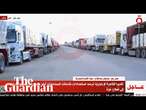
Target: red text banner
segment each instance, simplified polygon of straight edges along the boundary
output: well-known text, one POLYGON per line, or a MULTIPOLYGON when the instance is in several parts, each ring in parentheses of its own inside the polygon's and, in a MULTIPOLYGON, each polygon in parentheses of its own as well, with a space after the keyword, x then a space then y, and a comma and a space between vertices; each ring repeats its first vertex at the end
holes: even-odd
POLYGON ((46 80, 29 80, 31 81, 25 80, 21 81, 11 80, 1 80, 0 83, 1 90, 0 92, 13 93, 18 93, 23 92, 30 93, 28 92, 43 93, 125 93, 125 81, 72 81, 52 80, 54 81, 46 80))

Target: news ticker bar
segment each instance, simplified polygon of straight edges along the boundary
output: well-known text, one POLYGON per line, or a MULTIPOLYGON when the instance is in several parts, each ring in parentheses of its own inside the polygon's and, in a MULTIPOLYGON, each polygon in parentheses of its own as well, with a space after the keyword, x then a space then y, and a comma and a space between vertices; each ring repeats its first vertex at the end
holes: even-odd
MULTIPOLYGON (((145 90, 146 85, 146 81, 36 81, 34 80, 33 84, 29 85, 21 85, 23 84, 17 85, 15 81, 0 81, 0 93, 36 93, 57 93, 134 93, 135 96, 146 96, 146 88, 145 90)), ((18 82, 21 83, 23 82, 18 82)))
POLYGON ((8 80, 10 81, 2 80, 0 82, 1 92, 12 93, 29 92, 38 92, 38 93, 42 92, 52 93, 50 92, 57 93, 96 93, 125 93, 125 81, 61 81, 63 80, 57 81, 50 81, 46 80, 40 81, 41 80, 20 81, 8 80))
POLYGON ((134 93, 134 96, 146 96, 146 81, 127 81, 126 82, 125 77, 121 76, 120 77, 114 76, 75 76, 74 75, 73 80, 36 80, 24 78, 23 76, 19 77, 14 77, 14 80, 0 80, 0 93, 42 93, 101 93, 99 94, 105 93, 103 94, 110 93, 121 93, 123 94, 134 93))
POLYGON ((6 93, 0 93, 0 97, 17 97, 15 96, 19 97, 23 97, 21 96, 28 97, 26 96, 35 97, 98 97, 102 96, 105 97, 103 96, 116 97, 114 96, 118 97, 122 97, 120 96, 125 97, 127 97, 132 96, 130 97, 134 96, 134 93, 8 93, 10 94, 6 93))

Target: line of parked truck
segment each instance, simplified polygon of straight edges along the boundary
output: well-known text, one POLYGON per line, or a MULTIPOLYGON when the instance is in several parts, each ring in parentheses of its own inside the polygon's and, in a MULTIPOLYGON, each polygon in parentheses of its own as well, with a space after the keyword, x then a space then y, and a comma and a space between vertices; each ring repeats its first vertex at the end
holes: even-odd
POLYGON ((65 45, 72 47, 78 48, 81 49, 96 51, 109 53, 113 54, 126 55, 130 56, 134 56, 138 58, 146 58, 146 22, 144 22, 140 24, 136 24, 126 27, 128 28, 124 31, 116 31, 115 34, 114 34, 96 35, 92 37, 88 38, 81 38, 75 41, 70 42, 66 42, 65 45))
POLYGON ((9 21, 0 20, 0 73, 5 71, 5 66, 9 65, 11 63, 17 63, 21 64, 26 60, 30 61, 35 57, 40 57, 46 54, 50 53, 54 51, 59 47, 59 43, 47 34, 45 33, 41 33, 32 31, 30 28, 23 24, 19 22, 15 22, 9 21))

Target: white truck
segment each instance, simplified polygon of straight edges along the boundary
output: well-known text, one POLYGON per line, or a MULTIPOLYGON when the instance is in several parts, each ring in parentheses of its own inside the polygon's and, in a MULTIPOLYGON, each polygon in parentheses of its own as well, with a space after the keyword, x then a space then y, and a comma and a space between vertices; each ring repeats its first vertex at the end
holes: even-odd
POLYGON ((105 35, 101 35, 97 34, 97 35, 87 39, 87 50, 100 51, 102 51, 106 37, 105 35))
POLYGON ((45 49, 46 47, 48 51, 51 52, 59 47, 58 41, 57 43, 53 38, 52 38, 47 35, 43 36, 40 33, 36 32, 33 31, 28 28, 20 23, 15 22, 5 21, 0 20, 0 72, 2 72, 5 70, 5 66, 9 64, 10 63, 17 63, 21 64, 26 60, 31 61, 32 57, 39 57, 43 56, 46 51, 45 49))
POLYGON ((106 35, 96 35, 94 38, 94 47, 91 49, 94 51, 103 51, 103 48, 106 37, 106 35))
POLYGON ((105 40, 104 50, 109 52, 113 54, 126 55, 128 51, 127 50, 127 38, 126 40, 127 35, 126 31, 116 31, 116 35, 112 34, 114 35, 107 35, 106 42, 105 40))
MULTIPOLYGON (((120 33, 116 35, 117 37, 117 41, 116 45, 110 45, 110 49, 108 50, 112 51, 110 52, 114 54, 118 53, 122 55, 134 56, 138 58, 143 57, 141 58, 146 58, 146 22, 142 22, 144 23, 137 25, 139 24, 132 25, 127 27, 127 30, 122 32, 117 32, 120 33)), ((111 41, 115 41, 113 40, 108 40, 111 41)))
POLYGON ((31 61, 32 57, 37 57, 35 56, 39 57, 43 56, 44 48, 42 47, 44 47, 42 39, 42 36, 38 33, 32 31, 24 25, 15 23, 13 22, 9 22, 7 26, 7 33, 6 38, 7 42, 7 46, 9 50, 8 58, 8 62, 11 63, 18 63, 22 64, 24 60, 28 60, 31 61))
POLYGON ((143 57, 141 58, 146 58, 146 22, 142 22, 144 23, 137 25, 137 24, 127 27, 127 45, 128 55, 131 56, 136 56, 138 58, 143 57))
POLYGON ((76 40, 74 43, 74 47, 77 48, 79 48, 79 40, 76 40))
POLYGON ((51 40, 52 38, 47 35, 49 34, 44 33, 40 33, 41 37, 42 35, 42 40, 44 48, 44 54, 47 54, 52 52, 53 51, 52 48, 53 44, 52 46, 52 41, 51 40))
POLYGON ((31 60, 31 58, 30 51, 25 50, 25 40, 24 36, 25 37, 22 26, 16 24, 10 23, 8 23, 7 30, 6 41, 7 39, 7 46, 9 50, 8 59, 8 63, 18 63, 22 64, 24 60, 31 60))
POLYGON ((122 37, 121 35, 121 39, 120 44, 122 45, 121 52, 122 55, 126 55, 124 54, 131 56, 136 56, 138 58, 143 57, 141 58, 146 58, 146 22, 144 22, 138 26, 137 24, 133 25, 127 27, 127 31, 125 32, 124 33, 122 37))
POLYGON ((51 40, 52 46, 51 51, 54 51, 60 47, 59 43, 54 39, 52 37, 51 40))
POLYGON ((94 37, 89 37, 91 38, 88 38, 86 42, 87 43, 86 46, 87 51, 88 50, 92 50, 93 49, 95 45, 94 44, 94 37))

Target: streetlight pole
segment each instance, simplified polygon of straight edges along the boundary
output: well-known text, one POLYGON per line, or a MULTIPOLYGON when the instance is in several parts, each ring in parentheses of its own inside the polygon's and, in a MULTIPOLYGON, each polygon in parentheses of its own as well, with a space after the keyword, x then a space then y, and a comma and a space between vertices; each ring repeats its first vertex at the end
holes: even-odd
POLYGON ((138 27, 138 42, 139 44, 138 45, 140 49, 140 27, 141 29, 140 25, 143 21, 142 20, 141 15, 138 15, 138 16, 136 20, 138 27))
POLYGON ((138 24, 138 39, 139 45, 138 45, 140 49, 140 24, 138 24))
POLYGON ((49 34, 51 35, 48 35, 52 37, 52 35, 51 28, 50 28, 52 24, 51 20, 50 22, 49 20, 49 32, 50 30, 49 34))

